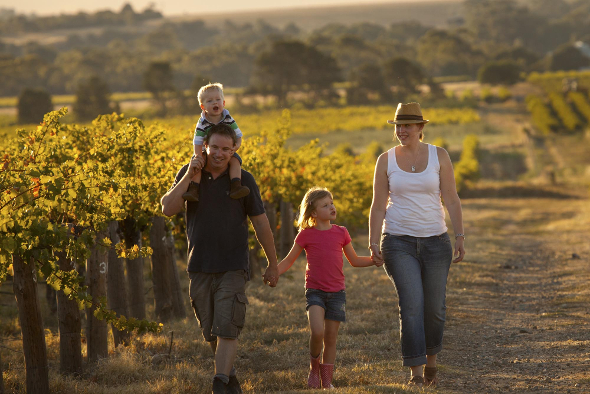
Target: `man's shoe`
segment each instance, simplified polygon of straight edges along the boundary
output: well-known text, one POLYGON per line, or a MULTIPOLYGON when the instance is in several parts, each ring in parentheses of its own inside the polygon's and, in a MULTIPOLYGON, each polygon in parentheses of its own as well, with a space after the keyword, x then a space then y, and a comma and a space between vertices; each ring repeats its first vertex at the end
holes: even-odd
POLYGON ((214 378, 212 388, 212 394, 227 394, 229 393, 228 389, 228 385, 224 383, 221 379, 217 378, 214 378))
POLYGON ((240 384, 236 376, 229 376, 229 382, 227 386, 227 393, 230 394, 243 394, 240 384))

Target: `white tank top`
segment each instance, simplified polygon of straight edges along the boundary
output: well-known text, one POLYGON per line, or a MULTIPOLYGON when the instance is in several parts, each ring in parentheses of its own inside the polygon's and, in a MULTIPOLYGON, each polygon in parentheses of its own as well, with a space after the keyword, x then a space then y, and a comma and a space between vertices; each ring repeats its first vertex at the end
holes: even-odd
POLYGON ((412 173, 401 170, 396 162, 395 147, 388 151, 388 165, 387 172, 389 187, 389 196, 383 228, 383 233, 388 233, 394 235, 407 235, 417 237, 428 237, 438 235, 447 232, 444 209, 442 205, 440 194, 440 166, 436 146, 428 144, 428 163, 426 169, 419 173, 412 173))

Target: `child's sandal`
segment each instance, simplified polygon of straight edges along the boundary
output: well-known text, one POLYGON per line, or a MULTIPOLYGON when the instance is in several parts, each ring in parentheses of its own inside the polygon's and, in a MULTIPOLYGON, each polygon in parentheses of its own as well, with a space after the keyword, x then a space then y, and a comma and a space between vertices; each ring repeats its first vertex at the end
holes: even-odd
POLYGON ((424 372, 424 386, 427 387, 436 387, 437 383, 438 383, 437 372, 437 367, 425 367, 424 372))

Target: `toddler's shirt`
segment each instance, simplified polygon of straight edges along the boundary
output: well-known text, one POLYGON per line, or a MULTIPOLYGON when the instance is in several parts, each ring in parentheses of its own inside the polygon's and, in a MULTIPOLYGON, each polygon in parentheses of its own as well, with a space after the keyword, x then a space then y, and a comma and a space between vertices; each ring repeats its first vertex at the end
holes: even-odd
MULTIPOLYGON (((193 145, 203 145, 204 139, 207 134, 209 130, 214 124, 206 119, 205 115, 203 112, 195 128, 193 141, 193 145)), ((230 114, 228 110, 224 109, 222 113, 222 120, 218 123, 223 123, 229 125, 234 131, 237 137, 239 138, 243 136, 242 132, 239 128, 236 122, 230 114)))

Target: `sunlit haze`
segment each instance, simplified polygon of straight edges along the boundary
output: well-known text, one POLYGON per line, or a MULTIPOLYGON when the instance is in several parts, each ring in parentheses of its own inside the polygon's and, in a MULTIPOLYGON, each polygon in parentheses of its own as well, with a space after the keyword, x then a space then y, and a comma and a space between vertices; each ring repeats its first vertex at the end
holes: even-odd
POLYGON ((227 0, 219 2, 210 2, 178 0, 159 1, 141 0, 128 1, 118 0, 89 0, 81 2, 76 0, 62 0, 58 2, 48 2, 44 0, 22 0, 18 2, 11 0, 0 0, 0 8, 11 8, 20 13, 43 15, 64 13, 93 12, 106 9, 115 10, 120 10, 126 3, 130 3, 136 11, 140 11, 153 4, 155 9, 168 16, 183 14, 194 14, 201 13, 206 14, 241 11, 251 11, 267 9, 294 8, 342 5, 357 5, 383 3, 408 2, 422 2, 434 0, 301 0, 283 0, 278 2, 274 0, 253 0, 249 1, 237 0, 227 0))

